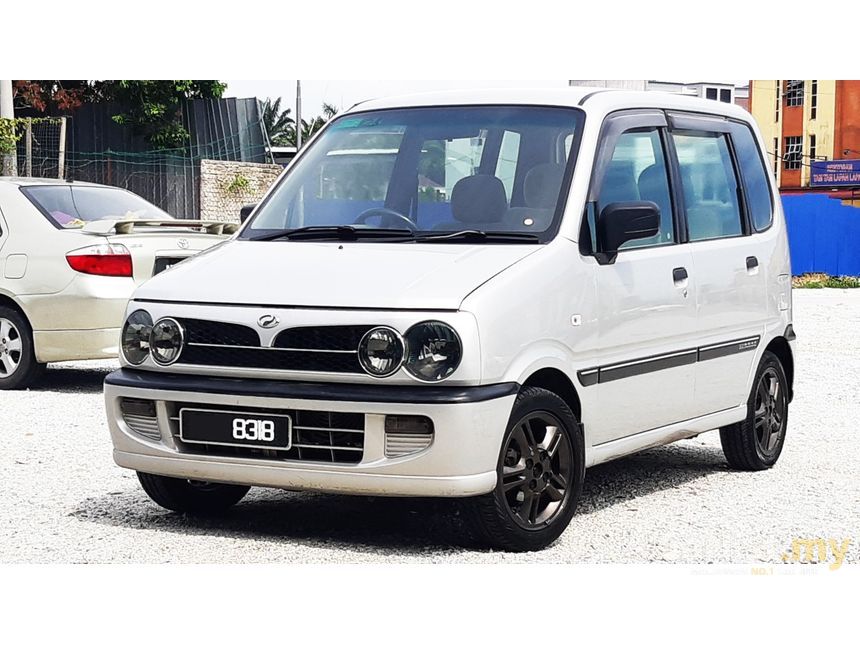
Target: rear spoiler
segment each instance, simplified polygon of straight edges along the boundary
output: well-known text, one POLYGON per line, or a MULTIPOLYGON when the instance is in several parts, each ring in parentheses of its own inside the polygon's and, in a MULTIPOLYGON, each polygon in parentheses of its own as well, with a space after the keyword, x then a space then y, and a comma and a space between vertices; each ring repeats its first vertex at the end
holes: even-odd
POLYGON ((86 223, 82 228, 82 232, 101 235, 114 234, 120 235, 138 232, 143 232, 147 229, 168 229, 172 228, 185 229, 193 229, 197 232, 203 232, 216 235, 231 235, 238 230, 239 224, 232 222, 222 222, 211 220, 170 219, 135 219, 133 220, 99 220, 86 223))

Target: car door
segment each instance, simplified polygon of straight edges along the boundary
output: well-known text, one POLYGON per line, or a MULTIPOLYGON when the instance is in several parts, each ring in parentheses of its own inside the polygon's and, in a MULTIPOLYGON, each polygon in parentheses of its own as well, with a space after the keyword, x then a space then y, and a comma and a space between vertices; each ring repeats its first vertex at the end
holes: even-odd
POLYGON ((695 279, 691 271, 691 253, 681 236, 670 178, 674 172, 669 160, 665 115, 658 111, 621 113, 608 119, 603 127, 587 208, 583 239, 592 251, 599 250, 594 230, 598 215, 608 204, 629 201, 653 201, 660 209, 660 230, 654 237, 626 242, 620 249, 614 262, 601 264, 594 255, 598 306, 598 362, 590 369, 581 371, 579 378, 583 387, 596 387, 598 403, 588 430, 594 446, 691 418, 693 410, 696 328, 695 279))
POLYGON ((732 123, 724 119, 672 114, 670 118, 672 144, 676 151, 694 276, 697 285, 696 300, 698 311, 698 360, 696 368, 696 414, 702 415, 735 407, 746 401, 749 376, 763 332, 767 314, 765 259, 760 252, 760 238, 752 234, 748 202, 740 176, 732 136, 732 123))

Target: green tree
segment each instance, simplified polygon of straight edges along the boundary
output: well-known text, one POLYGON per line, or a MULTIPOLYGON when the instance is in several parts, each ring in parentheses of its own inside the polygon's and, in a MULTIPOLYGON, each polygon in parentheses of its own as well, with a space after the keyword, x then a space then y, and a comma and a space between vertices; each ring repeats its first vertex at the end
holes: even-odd
MULTIPOLYGON (((313 118, 309 120, 302 119, 301 129, 302 137, 302 143, 305 143, 332 118, 337 115, 337 108, 329 103, 322 103, 322 115, 313 118)), ((293 124, 286 136, 287 145, 296 146, 296 137, 295 124, 293 124)))
POLYGON ((130 126, 156 149, 170 148, 183 146, 190 136, 181 123, 181 102, 186 99, 216 99, 221 97, 227 85, 214 80, 49 80, 27 81, 14 81, 14 99, 16 109, 54 115, 69 112, 86 103, 116 102, 121 112, 112 118, 117 123, 130 126))
POLYGON ((284 146, 291 145, 289 141, 290 134, 292 131, 293 142, 295 138, 294 127, 294 120, 290 115, 291 111, 289 107, 281 111, 281 97, 274 100, 268 98, 262 103, 263 109, 262 119, 271 145, 278 146, 284 146))
POLYGON ((186 99, 216 99, 221 97, 226 87, 222 82, 211 80, 142 80, 138 81, 123 80, 119 81, 94 81, 94 89, 104 100, 118 103, 123 111, 113 117, 114 121, 122 125, 129 125, 139 134, 143 135, 154 148, 159 149, 180 147, 191 137, 181 122, 181 102, 186 99))

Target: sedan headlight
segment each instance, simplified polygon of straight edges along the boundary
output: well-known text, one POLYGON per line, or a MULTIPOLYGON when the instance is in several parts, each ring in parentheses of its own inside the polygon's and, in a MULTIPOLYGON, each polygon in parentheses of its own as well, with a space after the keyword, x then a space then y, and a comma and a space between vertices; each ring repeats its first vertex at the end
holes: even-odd
POLYGON ((184 331, 179 322, 171 318, 162 318, 156 322, 152 329, 150 343, 150 349, 153 359, 161 365, 169 365, 177 360, 183 348, 184 340, 184 331))
POLYGON ((440 381, 451 375, 458 368, 462 355, 462 346, 459 337, 453 328, 445 323, 436 321, 430 321, 416 324, 405 333, 406 351, 405 368, 411 374, 418 379, 425 381, 440 381))
POLYGON ((153 326, 153 322, 149 313, 143 310, 137 310, 128 316, 123 327, 121 337, 121 347, 123 355, 128 362, 133 365, 140 365, 150 353, 150 338, 153 326))
POLYGON ((364 335, 359 344, 358 353, 359 361, 364 370, 371 375, 377 377, 385 377, 391 375, 399 369, 403 361, 404 351, 404 344, 401 336, 397 331, 388 327, 377 327, 370 330, 364 335))

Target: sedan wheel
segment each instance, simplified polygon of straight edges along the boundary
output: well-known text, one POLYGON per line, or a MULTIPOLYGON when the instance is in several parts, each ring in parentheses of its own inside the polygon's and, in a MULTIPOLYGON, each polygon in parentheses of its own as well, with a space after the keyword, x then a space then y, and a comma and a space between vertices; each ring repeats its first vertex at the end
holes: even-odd
POLYGON ((8 378, 17 370, 21 362, 23 346, 20 333, 16 326, 9 320, 5 318, 0 318, 0 378, 8 378))
POLYGON ((17 310, 4 306, 0 306, 0 390, 6 390, 24 388, 30 385, 41 373, 43 366, 36 362, 31 333, 27 320, 17 310))

